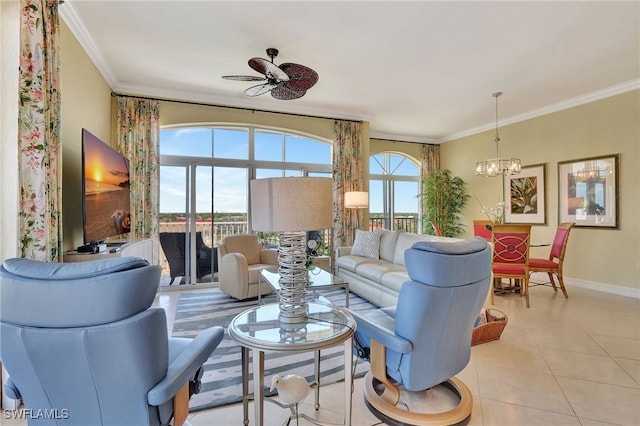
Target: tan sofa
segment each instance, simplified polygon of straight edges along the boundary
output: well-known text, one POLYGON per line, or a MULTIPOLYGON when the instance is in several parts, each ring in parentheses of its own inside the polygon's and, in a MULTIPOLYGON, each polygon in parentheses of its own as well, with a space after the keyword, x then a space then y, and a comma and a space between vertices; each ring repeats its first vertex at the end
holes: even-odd
MULTIPOLYGON (((258 284, 260 271, 265 268, 278 268, 278 251, 271 249, 267 250, 262 248, 256 235, 235 235, 226 237, 218 246, 217 250, 219 271, 218 270, 219 287, 222 291, 239 300, 255 297, 258 295, 258 284)), ((269 285, 261 285, 261 294, 268 294, 273 291, 269 285)))
POLYGON ((405 281, 409 280, 404 259, 404 251, 412 246, 417 241, 460 241, 459 239, 427 235, 423 235, 384 230, 376 230, 380 238, 377 258, 375 257, 376 249, 372 250, 367 256, 351 254, 353 246, 337 247, 336 252, 336 275, 349 283, 349 291, 358 295, 381 307, 396 306, 400 288, 405 281))

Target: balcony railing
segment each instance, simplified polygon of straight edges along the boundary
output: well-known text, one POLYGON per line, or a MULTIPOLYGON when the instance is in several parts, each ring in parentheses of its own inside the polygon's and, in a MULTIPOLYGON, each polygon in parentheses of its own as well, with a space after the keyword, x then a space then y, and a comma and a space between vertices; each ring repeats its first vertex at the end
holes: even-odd
MULTIPOLYGON (((239 221, 241 222, 196 222, 196 232, 202 232, 202 236, 205 243, 212 247, 217 246, 219 242, 229 235, 245 234, 248 233, 247 222, 239 221)), ((177 222, 161 222, 159 225, 159 232, 186 232, 187 223, 183 221, 177 222)))
MULTIPOLYGON (((250 233, 246 221, 222 222, 198 221, 196 224, 196 232, 201 232, 204 241, 208 246, 213 247, 217 246, 226 236, 250 233)), ((404 232, 417 233, 418 225, 417 217, 408 217, 394 217, 393 224, 393 229, 404 232)), ((159 225, 159 232, 186 232, 187 223, 184 221, 176 221, 174 222, 161 222, 159 225)), ((369 220, 369 230, 385 228, 385 218, 371 217, 369 220)), ((277 235, 273 234, 262 235, 263 244, 277 244, 277 235)), ((161 249, 160 251, 160 263, 166 273, 169 271, 168 263, 161 249)), ((325 231, 321 237, 326 247, 330 247, 330 233, 325 231)))
MULTIPOLYGON (((393 218, 393 225, 392 229, 402 231, 400 232, 417 233, 418 231, 418 221, 417 217, 411 216, 397 216, 393 218)), ((385 223, 385 218, 379 217, 369 217, 369 230, 372 230, 386 228, 385 223)))

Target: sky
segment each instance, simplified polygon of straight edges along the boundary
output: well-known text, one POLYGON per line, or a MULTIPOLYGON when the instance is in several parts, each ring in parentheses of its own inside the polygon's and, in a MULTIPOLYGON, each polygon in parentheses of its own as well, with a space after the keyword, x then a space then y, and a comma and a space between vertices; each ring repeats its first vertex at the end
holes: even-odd
MULTIPOLYGON (((160 154, 192 158, 184 159, 186 165, 190 161, 197 162, 196 173, 196 211, 200 213, 211 212, 212 188, 212 170, 215 187, 213 194, 215 212, 234 213, 247 213, 247 168, 227 166, 234 160, 249 160, 249 135, 246 130, 199 127, 192 128, 166 129, 160 132, 160 154), (212 156, 225 162, 224 166, 210 166, 212 156)), ((264 130, 256 130, 254 155, 256 160, 295 162, 317 164, 331 164, 331 148, 329 144, 302 136, 287 134, 283 139, 283 133, 264 130)), ((185 165, 175 166, 162 165, 160 172, 160 213, 178 213, 185 212, 187 174, 185 165)), ((418 212, 418 182, 396 182, 396 212, 418 212)), ((418 175, 418 167, 407 159, 403 162, 400 156, 392 156, 386 164, 381 165, 373 159, 370 162, 370 173, 382 173, 383 167, 399 175, 418 175)), ((381 213, 383 209, 382 194, 382 181, 370 182, 370 212, 381 213)), ((256 170, 257 178, 283 176, 283 171, 260 168, 256 170)), ((286 171, 285 176, 300 176, 300 171, 286 171)))

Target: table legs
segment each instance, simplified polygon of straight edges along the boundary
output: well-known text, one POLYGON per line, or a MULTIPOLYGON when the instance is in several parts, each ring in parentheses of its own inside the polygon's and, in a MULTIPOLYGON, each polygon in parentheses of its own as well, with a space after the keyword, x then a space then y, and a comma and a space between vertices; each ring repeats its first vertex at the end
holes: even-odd
POLYGON ((248 410, 249 398, 249 349, 243 346, 241 348, 241 355, 242 383, 242 392, 243 414, 243 424, 246 426, 249 424, 248 410))
POLYGON ((346 308, 349 308, 349 302, 350 298, 349 289, 348 283, 345 287, 346 303, 346 308))
MULTIPOLYGON (((252 358, 253 385, 254 416, 256 425, 263 426, 264 398, 264 352, 258 349, 251 349, 252 358)), ((344 425, 351 425, 352 415, 352 402, 353 380, 352 376, 353 362, 353 340, 350 338, 344 342, 345 407, 345 412, 344 425)), ((249 424, 249 360, 249 349, 243 346, 241 350, 242 373, 243 415, 243 423, 245 426, 249 424)), ((316 383, 315 390, 315 409, 319 410, 320 374, 320 349, 315 352, 314 366, 316 383)))
POLYGON ((315 402, 314 406, 315 410, 319 410, 320 406, 319 402, 320 384, 320 350, 315 351, 314 361, 315 379, 316 385, 314 390, 315 396, 315 402))
POLYGON ((263 426, 264 393, 264 352, 258 349, 253 349, 252 354, 254 394, 253 393, 255 423, 256 425, 263 426))
POLYGON ((344 361, 345 369, 344 373, 345 377, 345 412, 344 425, 351 425, 352 415, 352 402, 353 380, 352 372, 353 368, 353 339, 350 338, 344 342, 344 361))

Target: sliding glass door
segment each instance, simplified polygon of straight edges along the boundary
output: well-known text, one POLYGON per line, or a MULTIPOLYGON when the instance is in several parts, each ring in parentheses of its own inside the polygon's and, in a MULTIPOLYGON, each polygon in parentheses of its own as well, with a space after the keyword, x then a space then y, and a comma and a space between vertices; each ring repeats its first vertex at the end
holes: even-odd
POLYGON ((381 153, 370 157, 370 180, 369 184, 370 198, 370 229, 383 228, 405 232, 418 233, 420 229, 419 223, 420 219, 419 199, 420 185, 419 170, 415 162, 408 157, 393 153, 381 153))
MULTIPOLYGON (((248 212, 250 179, 270 177, 307 176, 331 176, 331 143, 275 130, 240 127, 202 127, 164 128, 160 134, 160 234, 178 231, 185 234, 184 242, 180 242, 182 249, 178 250, 179 266, 171 269, 170 249, 163 247, 160 256, 163 266, 163 284, 167 284, 177 272, 182 273, 174 280, 190 284, 216 281, 215 270, 215 258, 203 261, 204 256, 228 235, 252 233, 248 212)), ((264 243, 273 242, 266 238, 264 243)))

